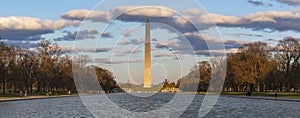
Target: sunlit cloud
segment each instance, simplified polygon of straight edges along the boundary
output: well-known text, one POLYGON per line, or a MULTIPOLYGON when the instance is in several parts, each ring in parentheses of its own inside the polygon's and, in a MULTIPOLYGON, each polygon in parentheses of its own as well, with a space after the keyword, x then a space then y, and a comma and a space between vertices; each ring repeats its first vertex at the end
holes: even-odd
POLYGON ((107 52, 112 50, 114 48, 80 48, 68 47, 60 46, 61 52, 64 53, 71 53, 86 52, 92 52, 90 53, 97 52, 107 52))
POLYGON ((132 32, 135 30, 132 29, 126 29, 126 30, 122 32, 122 35, 125 37, 130 37, 132 32))
POLYGON ((78 9, 80 10, 72 10, 68 12, 62 14, 61 17, 61 18, 69 20, 79 20, 81 21, 86 19, 87 20, 97 21, 102 22, 107 22, 112 19, 111 18, 110 13, 99 11, 94 11, 82 9, 78 9))
POLYGON ((0 34, 2 37, 2 38, 10 40, 30 40, 30 37, 38 36, 43 34, 52 33, 56 30, 64 28, 70 26, 78 26, 79 24, 79 22, 68 21, 64 20, 59 20, 55 21, 49 20, 42 20, 38 18, 29 17, 11 16, 9 17, 0 17, 1 30, 0 34))
POLYGON ((231 48, 233 49, 225 50, 201 50, 195 51, 196 54, 201 55, 210 55, 211 54, 216 55, 220 55, 229 54, 238 53, 239 52, 239 48, 231 48))
MULTIPOLYGON (((108 19, 116 17, 117 20, 128 22, 145 22, 145 17, 150 17, 151 21, 154 22, 163 23, 173 27, 182 33, 198 31, 197 30, 194 25, 201 26, 201 28, 206 29, 210 28, 215 25, 211 24, 214 23, 218 26, 223 27, 233 27, 248 28, 254 30, 263 30, 268 29, 280 31, 287 31, 291 30, 296 31, 300 31, 300 23, 298 22, 300 19, 300 15, 292 11, 271 11, 259 12, 242 16, 233 16, 217 14, 208 14, 200 10, 196 9, 189 9, 181 11, 185 18, 175 16, 171 9, 168 8, 155 6, 149 7, 135 6, 137 7, 119 7, 109 11, 95 11, 95 14, 98 12, 99 15, 91 15, 86 17, 87 20, 93 20, 97 16, 97 19, 108 19), (130 9, 141 9, 137 10, 130 11, 130 9), (153 10, 159 10, 159 12, 153 12, 153 10), (122 10, 125 14, 121 14, 122 10), (109 15, 102 15, 104 14, 111 14, 109 15), (130 12, 124 12, 129 10, 130 12), (120 16, 117 17, 117 15, 122 15, 120 16)), ((84 12, 76 10, 70 11, 70 17, 72 16, 72 18, 66 18, 67 19, 75 19, 82 20, 83 14, 89 12, 84 12)), ((123 35, 128 36, 129 30, 123 32, 123 35)), ((155 27, 165 28, 166 27, 160 26, 155 27)), ((67 15, 69 12, 62 15, 64 16, 67 15)))

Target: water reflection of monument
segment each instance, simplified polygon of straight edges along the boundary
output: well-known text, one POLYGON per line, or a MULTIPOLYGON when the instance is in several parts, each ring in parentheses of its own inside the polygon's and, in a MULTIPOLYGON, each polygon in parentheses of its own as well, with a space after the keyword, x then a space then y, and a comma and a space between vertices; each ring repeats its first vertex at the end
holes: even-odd
POLYGON ((150 41, 150 23, 148 17, 146 21, 145 34, 145 48, 144 63, 144 88, 151 88, 151 50, 150 46, 151 48, 150 41))

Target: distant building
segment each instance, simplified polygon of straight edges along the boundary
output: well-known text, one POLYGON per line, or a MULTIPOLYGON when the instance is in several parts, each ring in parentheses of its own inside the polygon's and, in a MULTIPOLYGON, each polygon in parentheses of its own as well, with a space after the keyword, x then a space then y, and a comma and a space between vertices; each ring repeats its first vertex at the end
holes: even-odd
POLYGON ((159 91, 161 92, 175 92, 176 93, 180 92, 180 89, 178 88, 163 88, 163 89, 159 91))

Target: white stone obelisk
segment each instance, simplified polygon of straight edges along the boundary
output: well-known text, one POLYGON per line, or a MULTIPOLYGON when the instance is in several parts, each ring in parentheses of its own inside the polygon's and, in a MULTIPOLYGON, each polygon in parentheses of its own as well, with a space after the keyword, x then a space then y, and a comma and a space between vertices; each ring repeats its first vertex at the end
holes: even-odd
POLYGON ((151 88, 151 72, 150 74, 151 70, 151 50, 150 45, 151 47, 150 42, 150 23, 148 17, 146 21, 145 34, 145 51, 144 55, 145 53, 144 58, 144 88, 151 88))

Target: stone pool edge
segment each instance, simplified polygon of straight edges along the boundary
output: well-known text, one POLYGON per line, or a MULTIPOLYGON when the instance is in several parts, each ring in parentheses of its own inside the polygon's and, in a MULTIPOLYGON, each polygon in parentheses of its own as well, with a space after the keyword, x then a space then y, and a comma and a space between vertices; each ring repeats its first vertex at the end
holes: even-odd
POLYGON ((300 99, 290 98, 282 98, 278 97, 280 98, 276 97, 278 98, 273 97, 269 97, 257 96, 248 96, 234 95, 222 95, 220 96, 226 97, 239 98, 254 99, 270 100, 281 101, 285 101, 296 102, 300 102, 300 99))
POLYGON ((67 97, 76 97, 79 95, 58 95, 56 96, 31 96, 25 97, 11 98, 0 98, 0 102, 17 101, 26 100, 44 99, 58 98, 67 97))

